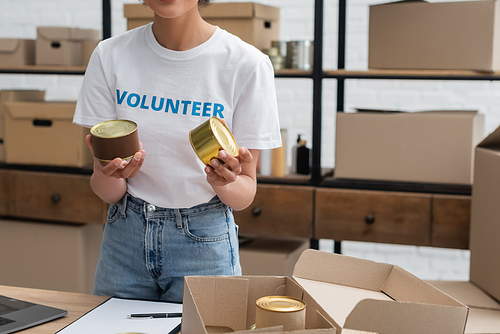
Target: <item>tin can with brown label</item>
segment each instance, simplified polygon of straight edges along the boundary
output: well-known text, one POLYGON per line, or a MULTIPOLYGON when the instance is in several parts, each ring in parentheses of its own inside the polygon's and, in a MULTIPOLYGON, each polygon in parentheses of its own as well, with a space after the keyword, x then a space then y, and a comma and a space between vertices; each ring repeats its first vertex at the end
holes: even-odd
POLYGON ((218 159, 218 152, 222 149, 232 156, 238 156, 238 146, 232 134, 225 124, 218 117, 210 117, 208 120, 189 132, 189 136, 192 147, 199 158, 205 165, 210 165, 210 161, 213 159, 218 159))
POLYGON ((91 128, 92 144, 93 151, 96 158, 102 161, 108 162, 118 157, 124 160, 127 160, 132 158, 136 152, 140 150, 139 137, 138 139, 137 125, 134 121, 120 119, 118 120, 112 120, 99 123, 91 128))
POLYGON ((286 296, 267 296, 261 298, 256 301, 256 328, 261 328, 277 326, 283 326, 283 331, 301 330, 305 329, 305 321, 306 303, 302 300, 286 296))

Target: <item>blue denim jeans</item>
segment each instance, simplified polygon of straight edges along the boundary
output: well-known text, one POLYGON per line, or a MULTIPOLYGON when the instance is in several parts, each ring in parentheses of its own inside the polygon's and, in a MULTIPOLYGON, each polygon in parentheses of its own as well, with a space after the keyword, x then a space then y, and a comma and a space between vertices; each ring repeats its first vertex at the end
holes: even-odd
POLYGON ((215 197, 207 203, 184 209, 172 209, 156 207, 127 193, 119 203, 110 206, 104 231, 102 245, 95 276, 94 294, 119 297, 182 302, 183 277, 194 275, 241 275, 238 246, 237 227, 234 221, 232 210, 215 197))

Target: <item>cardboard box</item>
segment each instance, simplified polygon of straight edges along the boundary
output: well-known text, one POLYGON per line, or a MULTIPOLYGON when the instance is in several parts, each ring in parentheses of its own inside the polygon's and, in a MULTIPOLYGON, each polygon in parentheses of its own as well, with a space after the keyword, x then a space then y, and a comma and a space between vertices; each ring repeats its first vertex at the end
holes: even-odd
POLYGON ((470 250, 470 280, 496 300, 500 302, 500 226, 499 222, 500 212, 500 207, 499 203, 500 197, 500 126, 478 144, 475 151, 474 182, 472 189, 470 234, 469 246, 470 250))
POLYGON ((309 248, 310 242, 308 239, 281 239, 259 238, 250 238, 240 244, 239 252, 243 275, 273 275, 292 276, 294 266, 300 255, 303 251, 309 248))
POLYGON ((33 288, 84 293, 92 293, 94 282, 94 275, 100 250, 103 226, 99 224, 57 224, 25 221, 19 220, 0 220, 0 253, 9 255, 0 257, 0 284, 33 288))
POLYGON ((5 132, 6 162, 10 164, 26 164, 77 167, 87 166, 93 162, 92 156, 85 142, 85 137, 89 130, 72 123, 76 103, 72 102, 5 102, 5 132))
POLYGON ((86 65, 88 61, 89 53, 88 49, 91 45, 96 46, 99 39, 99 30, 84 29, 65 27, 37 27, 36 52, 36 65, 57 65, 80 66, 86 65), (84 41, 92 41, 86 43, 84 48, 84 41))
MULTIPOLYGON (((309 249, 303 252, 296 264, 292 278, 280 276, 236 276, 230 277, 218 276, 193 276, 185 277, 184 288, 182 334, 208 333, 217 328, 221 332, 248 330, 255 321, 255 303, 258 298, 271 295, 286 295, 304 300, 307 304, 306 319, 306 331, 296 331, 302 333, 346 333, 348 329, 390 334, 439 333, 464 333, 468 311, 467 307, 429 284, 414 276, 397 266, 309 249)), ((279 329, 261 329, 266 333, 279 333, 279 329)))
MULTIPOLYGON (((245 2, 241 3, 213 3, 207 6, 200 6, 200 14, 207 22, 226 30, 239 37, 246 42, 255 46, 260 50, 271 47, 271 41, 279 40, 279 24, 280 12, 279 8, 251 2, 245 2)), ((127 27, 129 30, 153 21, 154 14, 150 8, 144 5, 138 4, 124 4, 124 15, 127 19, 127 27)))
POLYGON ((469 313, 465 331, 466 334, 473 334, 500 333, 500 304, 471 282, 457 281, 429 281, 429 283, 461 302, 469 307, 469 313))
POLYGON ((5 141, 4 139, 5 135, 4 120, 5 108, 4 103, 8 101, 44 101, 45 95, 45 91, 33 90, 1 90, 0 93, 0 162, 5 162, 5 141))
POLYGON ((473 177, 473 161, 475 145, 484 137, 484 116, 474 111, 443 111, 403 112, 375 112, 337 113, 335 164, 335 177, 341 178, 412 182, 454 184, 471 184, 473 177))
POLYGON ((475 150, 474 183, 472 189, 470 236, 470 280, 466 282, 454 281, 430 281, 431 284, 470 307, 466 333, 500 333, 500 238, 500 227, 498 223, 500 214, 499 202, 500 194, 500 126, 478 144, 475 150))
POLYGON ((446 2, 429 3, 425 1, 402 1, 370 6, 369 21, 369 54, 368 67, 376 69, 434 69, 496 71, 500 69, 499 8, 498 0, 483 0, 481 1, 446 2))
POLYGON ((11 66, 34 65, 35 63, 35 40, 23 39, 4 38, 0 40, 0 66, 11 66))

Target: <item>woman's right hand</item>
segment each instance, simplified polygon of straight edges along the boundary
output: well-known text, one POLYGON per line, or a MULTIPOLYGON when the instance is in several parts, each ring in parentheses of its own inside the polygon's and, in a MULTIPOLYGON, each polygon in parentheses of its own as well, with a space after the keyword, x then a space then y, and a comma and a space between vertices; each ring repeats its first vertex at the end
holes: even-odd
MULTIPOLYGON (((133 178, 137 173, 140 169, 143 164, 145 157, 146 152, 142 149, 142 143, 140 143, 140 150, 134 154, 130 161, 123 160, 120 158, 116 158, 110 162, 104 162, 94 157, 94 173, 100 174, 104 176, 111 177, 118 179, 122 179, 133 178)), ((86 143, 90 150, 93 156, 92 142, 92 138, 90 134, 86 136, 86 143)))

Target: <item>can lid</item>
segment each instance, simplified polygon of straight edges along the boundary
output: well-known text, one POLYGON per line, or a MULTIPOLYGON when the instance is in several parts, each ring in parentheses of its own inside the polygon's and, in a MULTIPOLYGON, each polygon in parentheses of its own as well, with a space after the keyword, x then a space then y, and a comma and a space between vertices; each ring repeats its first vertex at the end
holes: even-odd
POLYGON ((233 156, 238 156, 238 147, 235 139, 230 131, 227 127, 219 118, 215 117, 210 117, 210 126, 215 137, 222 148, 226 151, 233 156))
POLYGON ((93 126, 90 131, 93 136, 101 138, 118 138, 123 137, 129 135, 134 132, 137 128, 137 124, 134 122, 129 120, 125 120, 119 119, 121 120, 112 120, 99 123, 93 126))
POLYGON ((277 312, 290 312, 301 311, 306 307, 306 303, 302 300, 291 297, 285 296, 268 296, 260 298, 256 301, 256 305, 260 308, 264 310, 272 311, 277 312))

